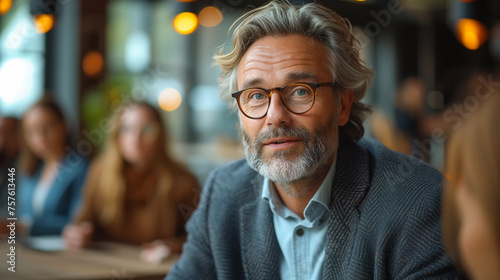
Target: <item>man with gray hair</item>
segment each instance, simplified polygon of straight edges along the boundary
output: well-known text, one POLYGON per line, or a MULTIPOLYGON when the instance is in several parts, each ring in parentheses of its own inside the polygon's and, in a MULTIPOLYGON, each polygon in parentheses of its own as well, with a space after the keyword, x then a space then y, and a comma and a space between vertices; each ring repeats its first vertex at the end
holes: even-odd
POLYGON ((362 123, 369 109, 360 102, 374 73, 360 60, 358 45, 346 21, 336 13, 318 4, 307 4, 299 7, 282 0, 272 2, 243 15, 234 31, 233 49, 228 53, 215 55, 215 60, 222 70, 219 82, 222 96, 239 109, 242 139, 246 158, 214 171, 205 184, 199 206, 187 224, 188 238, 179 261, 172 269, 166 279, 454 279, 459 277, 441 243, 440 218, 441 174, 423 162, 389 150, 374 140, 362 138, 364 131, 362 123))

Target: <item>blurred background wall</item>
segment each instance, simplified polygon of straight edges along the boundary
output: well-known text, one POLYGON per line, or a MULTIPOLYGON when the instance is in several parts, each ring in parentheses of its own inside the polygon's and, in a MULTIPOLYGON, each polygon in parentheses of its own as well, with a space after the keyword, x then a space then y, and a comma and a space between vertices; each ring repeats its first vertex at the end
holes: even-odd
MULTIPOLYGON (((131 98, 144 99, 162 109, 172 141, 172 150, 179 160, 187 164, 202 182, 213 168, 244 156, 239 144, 238 118, 220 99, 217 83, 219 69, 213 66, 213 54, 221 47, 229 48, 228 31, 232 23, 247 11, 266 2, 255 0, 53 0, 0 0, 0 114, 21 117, 27 108, 46 92, 50 92, 63 108, 69 123, 77 152, 90 157, 97 155, 102 147, 106 130, 106 120, 117 104, 131 98)), ((334 1, 318 0, 349 20, 360 42, 362 55, 368 65, 376 71, 376 77, 365 101, 373 106, 374 113, 366 123, 368 133, 377 137, 391 148, 414 155, 442 168, 445 136, 459 118, 466 118, 473 105, 463 92, 472 87, 487 89, 498 85, 493 75, 498 69, 500 58, 500 1, 494 0, 354 0, 334 1)), ((298 4, 309 1, 291 1, 298 4)))

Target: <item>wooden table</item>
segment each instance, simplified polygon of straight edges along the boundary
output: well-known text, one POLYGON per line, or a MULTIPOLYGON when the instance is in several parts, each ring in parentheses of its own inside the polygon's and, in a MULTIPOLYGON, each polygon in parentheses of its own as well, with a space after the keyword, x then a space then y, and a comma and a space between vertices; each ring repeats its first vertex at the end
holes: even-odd
POLYGON ((98 243, 94 248, 75 251, 44 252, 31 249, 16 244, 16 261, 15 272, 9 271, 8 257, 10 246, 5 241, 7 240, 1 240, 0 249, 0 279, 4 280, 17 279, 27 280, 32 279, 49 279, 53 280, 64 279, 101 279, 118 280, 163 279, 172 266, 180 257, 176 255, 170 257, 159 265, 143 263, 139 259, 140 248, 138 247, 114 243, 98 243))

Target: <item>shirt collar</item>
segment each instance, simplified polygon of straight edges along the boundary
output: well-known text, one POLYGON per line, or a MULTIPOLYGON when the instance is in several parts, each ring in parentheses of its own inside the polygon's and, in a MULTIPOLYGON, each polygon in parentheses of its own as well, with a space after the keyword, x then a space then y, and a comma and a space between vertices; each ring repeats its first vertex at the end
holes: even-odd
MULTIPOLYGON (((331 189, 335 173, 337 158, 336 156, 325 178, 320 187, 308 204, 304 211, 304 217, 311 222, 318 220, 325 210, 328 210, 328 206, 330 202, 331 189)), ((286 207, 282 202, 275 188, 275 185, 268 178, 264 178, 263 187, 261 198, 268 202, 273 213, 285 218, 294 217, 298 218, 298 216, 286 207)))

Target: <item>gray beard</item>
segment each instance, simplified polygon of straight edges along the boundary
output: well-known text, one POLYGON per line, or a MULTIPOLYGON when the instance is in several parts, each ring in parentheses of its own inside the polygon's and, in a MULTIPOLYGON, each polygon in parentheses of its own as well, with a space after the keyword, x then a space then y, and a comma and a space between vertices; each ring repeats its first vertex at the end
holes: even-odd
POLYGON ((338 126, 336 120, 333 119, 324 126, 319 128, 312 133, 303 127, 299 128, 292 128, 285 126, 275 128, 271 127, 263 132, 259 133, 255 139, 251 139, 249 135, 241 128, 242 141, 247 161, 249 166, 265 177, 278 184, 285 193, 293 197, 299 197, 308 192, 315 185, 311 184, 305 184, 298 189, 292 187, 297 183, 311 178, 320 171, 326 168, 337 149, 338 145, 338 126), (292 160, 288 159, 296 152, 287 150, 274 152, 272 156, 264 158, 262 149, 263 145, 268 139, 285 136, 298 138, 304 146, 304 151, 292 160), (330 132, 334 129, 334 135, 330 132))

